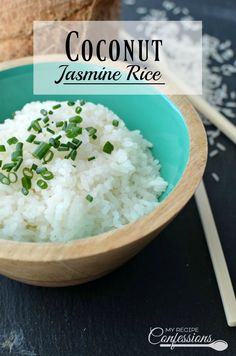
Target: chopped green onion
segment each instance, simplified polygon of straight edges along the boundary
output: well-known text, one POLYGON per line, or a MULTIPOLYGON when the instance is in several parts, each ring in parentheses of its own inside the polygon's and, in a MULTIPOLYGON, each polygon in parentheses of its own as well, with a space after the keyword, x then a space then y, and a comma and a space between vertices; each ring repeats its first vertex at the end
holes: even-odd
POLYGON ((95 159, 97 157, 93 156, 91 157, 90 158, 89 156, 88 161, 91 161, 95 159))
POLYGON ((32 184, 31 182, 31 178, 27 176, 23 176, 21 180, 23 188, 25 188, 27 190, 31 189, 32 184))
POLYGON ((47 189, 48 187, 48 185, 44 180, 40 179, 37 181, 37 185, 42 189, 47 189))
POLYGON ((0 174, 0 182, 5 185, 10 185, 10 181, 8 177, 1 173, 0 174))
POLYGON ((76 147, 78 146, 72 143, 73 142, 68 142, 67 144, 69 148, 74 149, 78 148, 76 147))
POLYGON ((80 100, 80 106, 82 106, 86 104, 86 101, 84 100, 80 100))
POLYGON ((15 166, 15 163, 7 163, 3 165, 2 169, 8 171, 6 172, 10 172, 15 166))
POLYGON ((44 178, 46 180, 50 180, 54 178, 54 174, 51 172, 47 170, 41 173, 42 178, 44 178))
POLYGON ((22 142, 18 142, 16 146, 16 151, 22 151, 23 147, 23 143, 22 142))
POLYGON ((54 154, 50 149, 46 154, 43 159, 43 163, 46 164, 50 162, 50 160, 51 162, 54 156, 54 154))
POLYGON ((54 110, 61 108, 61 104, 58 104, 54 106, 51 108, 54 110))
POLYGON ((97 139, 97 135, 93 135, 92 137, 94 140, 97 139))
POLYGON ((53 114, 53 111, 51 110, 47 113, 51 115, 53 114))
POLYGON ((82 108, 78 106, 77 108, 76 106, 75 112, 78 114, 80 114, 82 110, 82 108))
POLYGON ((84 120, 79 116, 75 116, 71 118, 70 117, 69 122, 74 123, 80 123, 84 120))
POLYGON ((42 129, 39 123, 39 119, 33 121, 32 122, 29 128, 28 129, 29 132, 32 128, 33 129, 38 133, 42 132, 42 129))
POLYGON ((42 174, 42 173, 47 171, 47 168, 43 166, 42 167, 38 167, 36 170, 37 175, 38 174, 42 174))
POLYGON ((43 121, 46 125, 49 121, 49 117, 47 115, 43 120, 43 121))
POLYGON ((58 148, 60 146, 60 142, 59 139, 54 138, 50 138, 49 141, 49 142, 54 148, 58 148))
POLYGON ((40 160, 45 157, 45 156, 48 152, 50 150, 51 146, 50 144, 45 142, 41 142, 34 152, 33 151, 33 156, 36 158, 40 159, 40 160))
POLYGON ((22 187, 22 192, 26 197, 29 193, 29 190, 24 187, 22 187))
POLYGON ((43 116, 47 116, 47 111, 45 109, 41 109, 40 112, 43 116))
POLYGON ((16 144, 18 141, 19 140, 15 137, 11 137, 13 138, 9 138, 7 141, 8 144, 11 145, 16 144))
POLYGON ((33 163, 31 167, 31 171, 32 170, 36 171, 38 167, 37 165, 33 163))
POLYGON ((20 167, 23 162, 23 158, 21 156, 16 162, 16 164, 14 168, 15 173, 20 167))
POLYGON ((68 126, 67 121, 65 121, 63 126, 62 130, 65 130, 66 132, 67 126, 68 126))
POLYGON ((0 145, 0 152, 6 152, 6 149, 4 145, 0 145))
POLYGON ((30 169, 26 167, 23 169, 23 175, 31 179, 32 179, 34 174, 31 169, 30 169))
POLYGON ((108 140, 103 147, 103 152, 108 153, 106 154, 111 154, 114 149, 114 147, 108 140))
POLYGON ((1 159, 0 162, 0 168, 2 165, 3 161, 1 159))
POLYGON ((26 142, 32 143, 36 137, 36 135, 32 134, 31 135, 30 134, 26 140, 26 142))
POLYGON ((90 136, 94 136, 96 134, 97 130, 96 128, 92 127, 87 127, 86 130, 88 131, 89 135, 90 136))
POLYGON ((70 156, 73 161, 75 160, 77 155, 77 151, 76 150, 72 150, 70 156))
POLYGON ((54 133, 56 132, 48 127, 46 130, 52 134, 56 134, 54 133))
POLYGON ((23 158, 22 155, 22 151, 18 150, 20 151, 14 151, 11 155, 11 159, 14 163, 15 162, 23 158))
POLYGON ((59 151, 69 151, 69 146, 66 144, 62 144, 56 149, 59 151))
POLYGON ((39 145, 40 145, 41 141, 37 140, 36 141, 35 139, 34 144, 39 145))
POLYGON ((86 197, 86 201, 87 200, 90 202, 94 201, 93 200, 93 198, 89 193, 86 197))
POLYGON ((12 183, 16 183, 18 179, 18 178, 17 174, 13 172, 9 172, 8 174, 8 178, 11 184, 12 183))
POLYGON ((74 138, 81 134, 82 132, 82 128, 74 126, 71 126, 71 124, 69 125, 68 126, 66 130, 66 136, 69 138, 74 138))
POLYGON ((112 123, 113 126, 118 127, 119 125, 119 121, 117 120, 113 120, 112 123))
POLYGON ((69 106, 74 106, 75 104, 75 102, 73 101, 68 101, 67 104, 69 106))
POLYGON ((65 124, 64 123, 63 121, 58 121, 60 122, 56 122, 56 127, 61 127, 65 124))

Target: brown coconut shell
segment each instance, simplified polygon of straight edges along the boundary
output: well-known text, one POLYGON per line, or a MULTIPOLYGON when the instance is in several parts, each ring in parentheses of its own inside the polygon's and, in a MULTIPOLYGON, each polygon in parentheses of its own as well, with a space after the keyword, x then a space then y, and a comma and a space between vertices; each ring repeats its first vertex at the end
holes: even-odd
POLYGON ((33 39, 33 21, 38 20, 49 20, 72 21, 76 20, 80 21, 85 20, 117 20, 119 17, 119 6, 120 0, 0 0, 0 61, 4 61, 21 57, 32 55, 33 39))

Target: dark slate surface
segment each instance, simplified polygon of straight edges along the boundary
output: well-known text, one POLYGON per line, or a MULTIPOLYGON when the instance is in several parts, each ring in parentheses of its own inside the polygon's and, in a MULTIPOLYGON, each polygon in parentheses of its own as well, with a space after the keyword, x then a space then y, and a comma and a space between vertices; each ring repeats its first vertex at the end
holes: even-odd
MULTIPOLYGON (((212 334, 213 338, 226 340, 229 344, 229 348, 221 354, 228 355, 236 355, 236 330, 227 326, 215 278, 194 200, 192 200, 175 220, 142 252, 127 264, 108 276, 86 285, 59 289, 52 289, 32 287, 15 282, 3 277, 0 278, 0 355, 11 355, 70 356, 79 355, 83 356, 114 355, 120 356, 169 355, 212 355, 217 352, 209 349, 178 349, 173 351, 149 344, 147 338, 150 327, 160 326, 165 327, 198 327, 201 334, 212 334)), ((236 192, 235 188, 236 171, 235 148, 223 135, 221 141, 227 148, 227 153, 209 162, 205 176, 205 181, 233 281, 236 287, 236 269, 235 212, 236 192), (215 170, 220 171, 221 181, 218 185, 212 179, 209 173, 215 170)), ((208 0, 190 1, 178 0, 178 4, 187 6, 196 19, 203 19, 205 28, 211 34, 231 39, 235 45, 236 5, 235 1, 208 0)), ((132 6, 123 6, 122 17, 126 19, 137 19, 132 6)), ((141 5, 156 7, 160 1, 136 1, 141 5)), ((235 88, 235 78, 231 78, 231 86, 235 88)))

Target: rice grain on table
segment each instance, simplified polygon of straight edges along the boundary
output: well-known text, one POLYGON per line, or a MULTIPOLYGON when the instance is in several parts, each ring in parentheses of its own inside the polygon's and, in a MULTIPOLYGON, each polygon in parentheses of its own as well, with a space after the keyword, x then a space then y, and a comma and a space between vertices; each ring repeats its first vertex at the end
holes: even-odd
MULTIPOLYGON (((36 183, 36 178, 32 180, 32 188, 26 197, 21 193, 21 178, 15 184, 7 185, 0 184, 0 238, 13 240, 42 242, 67 241, 82 238, 118 228, 141 217, 159 205, 158 198, 168 185, 160 175, 160 163, 154 159, 150 151, 152 144, 143 138, 139 131, 129 131, 122 120, 106 107, 87 102, 83 107, 81 114, 83 121, 80 125, 84 128, 93 127, 97 129, 97 139, 92 139, 87 130, 83 130, 79 138, 84 143, 79 147, 76 160, 64 159, 65 152, 55 152, 53 160, 47 164, 47 169, 54 174, 54 178, 48 182, 48 189, 42 190, 36 183), (104 144, 108 141, 112 142, 114 149, 110 155, 103 152, 104 144), (112 123, 115 119, 119 121, 118 127, 114 127, 112 123), (87 160, 93 156, 97 159, 87 160)), ((43 108, 48 111, 58 102, 34 102, 25 105, 22 110, 16 112, 14 120, 8 119, 0 126, 0 143, 5 143, 11 137, 16 136, 18 140, 24 142, 24 166, 31 167, 33 163, 39 163, 32 155, 32 143, 25 142, 29 134, 27 130, 32 120, 41 116, 40 112, 43 108)), ((75 116, 75 107, 81 103, 77 101, 75 106, 68 106, 66 102, 60 103, 62 108, 55 110, 50 116, 52 121, 57 122, 75 116)), ((11 153, 14 149, 13 145, 7 147, 7 152, 0 152, 0 159, 6 162, 11 161, 11 153)), ((47 141, 52 136, 48 131, 44 130, 37 135, 37 139, 47 141)), ((61 143, 68 143, 63 130, 59 128, 55 135, 62 135, 61 143)), ((16 172, 20 177, 22 167, 16 172)))

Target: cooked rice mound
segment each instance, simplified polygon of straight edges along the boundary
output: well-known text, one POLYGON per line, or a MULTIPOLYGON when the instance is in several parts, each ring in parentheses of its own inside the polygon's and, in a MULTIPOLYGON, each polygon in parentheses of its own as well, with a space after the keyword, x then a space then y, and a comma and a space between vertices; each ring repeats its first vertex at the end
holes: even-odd
MULTIPOLYGON (((36 183, 36 175, 32 180, 32 188, 27 196, 23 195, 21 191, 22 168, 41 163, 31 155, 36 145, 25 142, 30 133, 27 129, 33 120, 43 116, 39 113, 41 109, 51 110, 59 102, 33 102, 25 105, 21 111, 17 111, 13 120, 8 118, 0 127, 0 144, 4 144, 7 148, 7 152, 0 152, 0 161, 11 162, 11 154, 14 150, 14 145, 8 146, 6 142, 11 137, 16 136, 20 142, 24 142, 24 161, 17 174, 19 178, 16 183, 8 185, 0 184, 0 238, 21 241, 48 242, 59 242, 83 238, 121 227, 126 224, 132 222, 150 212, 159 205, 158 198, 168 185, 160 175, 160 163, 153 158, 150 149, 153 145, 143 138, 139 131, 131 131, 127 129, 123 121, 106 107, 88 102, 82 107, 81 117, 83 118, 82 127, 93 127, 97 129, 97 139, 90 138, 87 130, 83 130, 79 138, 83 142, 79 148, 75 161, 64 158, 66 153, 54 151, 54 158, 47 164, 47 168, 54 174, 54 178, 48 182, 48 188, 43 190, 36 183), (109 154, 103 152, 103 146, 108 140, 114 147, 113 153, 109 154), (113 120, 119 120, 119 127, 113 127, 113 120), (88 194, 94 198, 90 203, 86 198, 88 194), (88 158, 94 156, 94 160, 88 161, 88 158)), ((54 122, 65 120, 75 115, 75 106, 68 106, 66 102, 60 102, 61 108, 53 111, 49 118, 54 122)), ((52 134, 45 130, 37 136, 37 140, 48 141, 52 134)), ((56 136, 62 135, 61 143, 67 143, 68 139, 61 128, 57 128, 56 136)), ((75 105, 79 107, 79 99, 75 105)))

